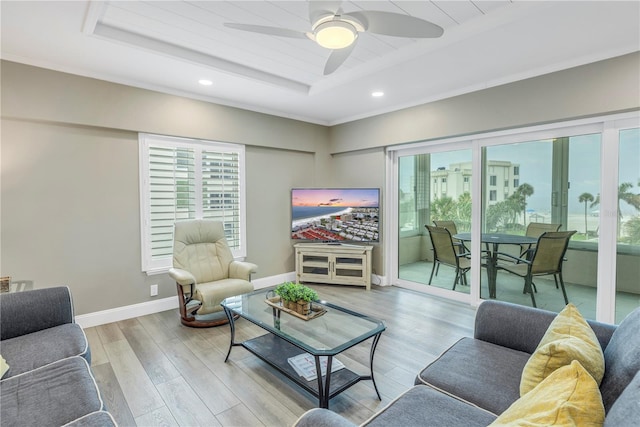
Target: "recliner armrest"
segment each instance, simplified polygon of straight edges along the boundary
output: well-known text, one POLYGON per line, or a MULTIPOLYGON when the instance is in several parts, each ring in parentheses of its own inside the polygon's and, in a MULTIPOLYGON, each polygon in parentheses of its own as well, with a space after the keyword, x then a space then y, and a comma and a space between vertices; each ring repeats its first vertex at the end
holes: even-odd
POLYGON ((69 323, 74 323, 74 315, 71 294, 68 286, 47 288, 21 292, 1 294, 0 299, 0 340, 8 339, 69 323))
POLYGON ((192 285, 196 283, 195 277, 189 272, 182 269, 172 268, 169 270, 169 274, 179 285, 185 286, 192 285))
POLYGON ((250 282, 251 274, 257 271, 257 265, 252 263, 241 261, 232 261, 229 265, 229 277, 232 278, 243 279, 250 282))

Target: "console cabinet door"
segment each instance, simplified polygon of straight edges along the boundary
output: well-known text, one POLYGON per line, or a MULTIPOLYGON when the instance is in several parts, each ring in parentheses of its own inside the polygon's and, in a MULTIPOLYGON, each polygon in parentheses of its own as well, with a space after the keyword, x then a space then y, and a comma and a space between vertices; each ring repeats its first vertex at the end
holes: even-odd
POLYGON ((296 244, 296 274, 298 282, 310 282, 364 286, 370 290, 371 276, 371 246, 314 244, 296 244))
POLYGON ((354 255, 332 255, 332 279, 341 283, 350 284, 362 284, 366 270, 366 256, 362 255, 358 256, 354 255))
POLYGON ((299 261, 301 270, 299 273, 299 281, 309 281, 313 282, 314 280, 323 282, 331 278, 332 274, 331 267, 332 259, 332 255, 325 253, 301 252, 299 255, 299 261))

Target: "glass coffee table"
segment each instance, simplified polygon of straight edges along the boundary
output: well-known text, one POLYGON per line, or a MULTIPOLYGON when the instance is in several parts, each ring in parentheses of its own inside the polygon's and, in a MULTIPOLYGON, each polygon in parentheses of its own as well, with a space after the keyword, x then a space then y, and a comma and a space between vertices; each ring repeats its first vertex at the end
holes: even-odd
POLYGON ((381 399, 373 374, 373 362, 375 350, 382 332, 387 328, 382 321, 369 317, 324 301, 313 302, 314 310, 327 310, 324 314, 308 320, 303 319, 277 309, 266 302, 268 290, 264 289, 254 292, 225 299, 221 303, 228 318, 231 332, 230 344, 225 363, 229 357, 233 346, 242 346, 319 399, 319 407, 328 408, 330 399, 362 380, 372 380, 377 396, 381 399), (331 373, 334 356, 369 339, 373 338, 370 351, 369 362, 370 374, 362 376, 344 367, 331 373), (315 361, 316 372, 325 372, 319 369, 322 361, 326 358, 326 375, 318 375, 316 379, 307 380, 296 372, 287 359, 308 352, 311 362, 315 361), (236 315, 246 319, 269 333, 241 342, 235 342, 235 319, 236 315))

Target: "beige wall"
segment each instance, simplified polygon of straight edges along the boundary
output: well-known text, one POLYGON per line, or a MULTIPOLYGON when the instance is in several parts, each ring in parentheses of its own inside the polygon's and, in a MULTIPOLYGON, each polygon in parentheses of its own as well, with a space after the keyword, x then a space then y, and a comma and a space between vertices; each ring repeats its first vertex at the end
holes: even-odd
POLYGON ((633 53, 612 59, 570 69, 410 108, 395 112, 335 126, 330 129, 331 153, 345 152, 399 144, 510 128, 639 109, 640 102, 640 53, 633 53))
POLYGON ((166 274, 149 276, 141 272, 138 155, 138 131, 246 143, 247 179, 247 259, 259 265, 258 278, 294 271, 292 243, 290 239, 290 188, 296 186, 324 186, 330 157, 326 149, 328 132, 326 127, 186 99, 7 62, 2 62, 1 187, 2 208, 0 273, 21 280, 32 280, 36 288, 68 284, 73 292, 77 315, 153 300, 149 295, 149 285, 159 283, 159 298, 175 296, 175 285, 166 274))
POLYGON ((291 238, 290 189, 294 187, 312 187, 324 184, 315 178, 315 156, 309 153, 285 151, 260 147, 247 147, 247 212, 248 260, 259 265, 258 274, 254 277, 266 277, 295 271, 295 258, 291 238))
POLYGON ((318 144, 326 144, 328 129, 322 126, 214 104, 79 76, 3 61, 2 66, 2 117, 64 123, 185 137, 199 138, 300 151, 315 152, 318 144))
POLYGON ((383 148, 373 148, 375 149, 363 150, 338 154, 331 156, 330 176, 323 182, 327 182, 327 186, 334 187, 361 187, 380 188, 381 192, 380 217, 380 242, 373 244, 372 258, 373 272, 378 275, 384 275, 384 232, 383 228, 384 220, 383 213, 384 197, 383 190, 385 186, 385 154, 383 148))
MULTIPOLYGON (((241 143, 247 145, 247 179, 248 259, 260 265, 257 278, 291 272, 294 268, 292 245, 289 235, 289 190, 295 186, 361 186, 385 188, 385 145, 639 108, 640 90, 638 83, 640 55, 634 54, 598 63, 330 128, 8 62, 2 62, 1 197, 1 247, 0 274, 33 281, 37 288, 67 283, 73 290, 78 315, 151 300, 148 285, 159 282, 160 298, 174 295, 174 285, 166 275, 147 277, 140 269, 140 243, 137 132, 147 132, 241 143)), ((374 248, 374 270, 384 276, 382 243, 374 248)))

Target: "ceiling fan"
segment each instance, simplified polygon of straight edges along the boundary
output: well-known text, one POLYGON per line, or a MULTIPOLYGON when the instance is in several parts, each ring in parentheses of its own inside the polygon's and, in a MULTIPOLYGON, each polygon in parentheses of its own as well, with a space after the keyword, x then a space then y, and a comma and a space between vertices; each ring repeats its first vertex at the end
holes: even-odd
POLYGON ((390 12, 361 10, 344 14, 341 8, 341 1, 309 1, 309 18, 311 25, 311 32, 304 32, 276 27, 235 23, 225 23, 225 27, 246 31, 282 37, 310 39, 321 46, 332 50, 324 69, 324 75, 329 75, 338 69, 345 61, 354 49, 359 33, 366 32, 399 37, 418 38, 433 38, 440 37, 444 31, 440 26, 422 19, 407 15, 390 12))

